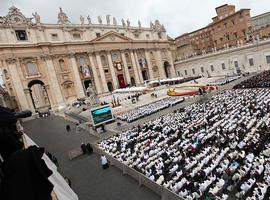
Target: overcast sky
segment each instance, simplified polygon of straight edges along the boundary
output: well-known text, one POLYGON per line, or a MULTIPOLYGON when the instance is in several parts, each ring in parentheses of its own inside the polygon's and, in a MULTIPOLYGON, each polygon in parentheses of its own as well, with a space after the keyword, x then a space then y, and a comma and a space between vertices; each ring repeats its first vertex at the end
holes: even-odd
POLYGON ((26 17, 32 17, 32 12, 38 12, 41 17, 41 22, 50 23, 56 23, 59 10, 59 6, 61 6, 63 10, 68 16, 71 22, 76 23, 80 22, 79 18, 81 14, 84 16, 91 15, 92 21, 97 22, 97 16, 101 15, 105 22, 105 15, 108 14, 117 18, 119 24, 122 18, 126 19, 129 18, 131 22, 131 25, 137 25, 138 20, 140 19, 143 26, 149 26, 150 21, 157 19, 164 24, 169 36, 173 37, 201 28, 211 22, 211 18, 215 16, 215 7, 228 3, 236 5, 236 10, 243 8, 251 8, 251 16, 257 15, 266 12, 270 11, 270 0, 0 0, 0 15, 2 16, 7 14, 9 7, 13 4, 21 10, 26 17))

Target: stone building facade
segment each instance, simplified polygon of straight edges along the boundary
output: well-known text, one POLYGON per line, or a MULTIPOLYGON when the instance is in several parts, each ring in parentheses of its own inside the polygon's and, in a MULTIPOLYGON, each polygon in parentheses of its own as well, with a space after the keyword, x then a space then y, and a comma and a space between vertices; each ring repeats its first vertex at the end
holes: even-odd
POLYGON ((175 66, 176 72, 178 76, 187 77, 193 76, 202 75, 206 77, 217 76, 231 76, 247 72, 256 72, 270 69, 270 39, 266 40, 262 40, 247 44, 243 45, 239 45, 238 47, 233 47, 198 56, 195 56, 181 61, 175 62, 175 66))
POLYGON ((268 38, 270 37, 270 12, 266 12, 266 13, 261 14, 253 17, 251 18, 252 28, 249 33, 250 37, 259 38, 261 39, 268 38))
POLYGON ((6 87, 10 95, 17 99, 20 109, 42 110, 50 107, 54 109, 64 106, 78 98, 85 97, 86 91, 90 84, 94 87, 98 94, 108 93, 114 89, 128 87, 126 86, 142 85, 147 81, 175 76, 175 72, 169 43, 164 26, 157 20, 148 27, 142 27, 140 21, 138 21, 138 26, 131 26, 130 21, 122 19, 120 25, 115 18, 111 19, 109 15, 106 16, 105 21, 99 15, 98 22, 94 24, 90 16, 80 18, 80 24, 74 24, 70 22, 68 17, 61 8, 58 14, 58 22, 54 24, 43 23, 38 13, 33 13, 33 19, 25 17, 18 8, 12 6, 6 16, 0 17, 0 66, 4 75, 6 87))
POLYGON ((251 27, 250 13, 250 9, 241 9, 235 12, 235 6, 226 4, 216 8, 217 16, 213 17, 211 23, 205 27, 190 33, 186 33, 174 39, 177 47, 178 55, 178 60, 183 58, 188 57, 194 54, 203 54, 209 52, 214 50, 212 49, 220 49, 228 47, 237 45, 239 43, 243 43, 247 38, 247 34, 251 27))

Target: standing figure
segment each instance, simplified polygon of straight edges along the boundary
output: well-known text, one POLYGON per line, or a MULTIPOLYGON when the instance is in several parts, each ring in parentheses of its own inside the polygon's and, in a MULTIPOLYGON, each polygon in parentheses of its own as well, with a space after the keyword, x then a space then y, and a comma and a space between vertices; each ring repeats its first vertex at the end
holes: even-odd
POLYGON ((109 166, 107 158, 102 154, 101 157, 101 164, 103 169, 107 169, 109 166))
POLYGON ((127 21, 127 26, 130 27, 130 22, 128 18, 127 21))
POLYGON ((71 128, 69 124, 67 124, 66 127, 66 131, 69 133, 71 130, 71 128))
POLYGON ((116 27, 117 26, 117 22, 115 17, 113 17, 113 23, 116 27))
POLYGON ((125 21, 122 17, 122 21, 121 19, 122 23, 122 24, 125 28, 126 24, 125 21))
POLYGON ((88 14, 87 18, 89 26, 91 24, 92 24, 90 16, 88 14))
POLYGON ((98 21, 101 26, 102 22, 101 16, 98 16, 98 21))
POLYGON ((138 24, 139 28, 141 28, 141 26, 142 28, 141 23, 139 19, 138 24))
POLYGON ((110 15, 106 15, 107 26, 108 25, 110 25, 110 15))
POLYGON ((37 12, 33 13, 32 14, 35 19, 36 23, 36 24, 40 23, 40 17, 37 12))
POLYGON ((84 17, 82 16, 80 16, 81 25, 84 25, 84 17))

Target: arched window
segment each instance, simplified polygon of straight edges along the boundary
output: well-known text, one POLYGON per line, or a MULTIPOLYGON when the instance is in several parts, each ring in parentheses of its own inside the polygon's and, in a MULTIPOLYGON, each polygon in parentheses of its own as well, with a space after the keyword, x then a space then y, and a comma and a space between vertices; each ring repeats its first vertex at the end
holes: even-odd
POLYGON ((79 60, 80 66, 85 66, 86 65, 86 61, 84 57, 80 57, 79 60))
POLYGON ((38 75, 38 71, 37 66, 33 63, 32 62, 28 62, 26 65, 27 69, 27 73, 29 76, 38 75))
POLYGON ((130 57, 128 53, 125 53, 126 62, 129 63, 130 63, 130 57))
POLYGON ((65 63, 63 59, 60 59, 59 62, 60 70, 62 71, 66 71, 67 70, 66 67, 65 63))
POLYGON ((105 56, 103 54, 101 57, 101 62, 103 66, 106 66, 107 65, 107 61, 105 56))

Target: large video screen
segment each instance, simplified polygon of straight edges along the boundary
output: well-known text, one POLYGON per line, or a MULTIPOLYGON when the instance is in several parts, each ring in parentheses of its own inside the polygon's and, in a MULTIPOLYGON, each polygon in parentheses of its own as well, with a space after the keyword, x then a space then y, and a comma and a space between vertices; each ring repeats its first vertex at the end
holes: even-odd
POLYGON ((112 113, 111 108, 109 105, 105 105, 107 106, 104 106, 90 110, 93 123, 94 126, 100 125, 109 121, 112 121, 114 119, 112 113))

